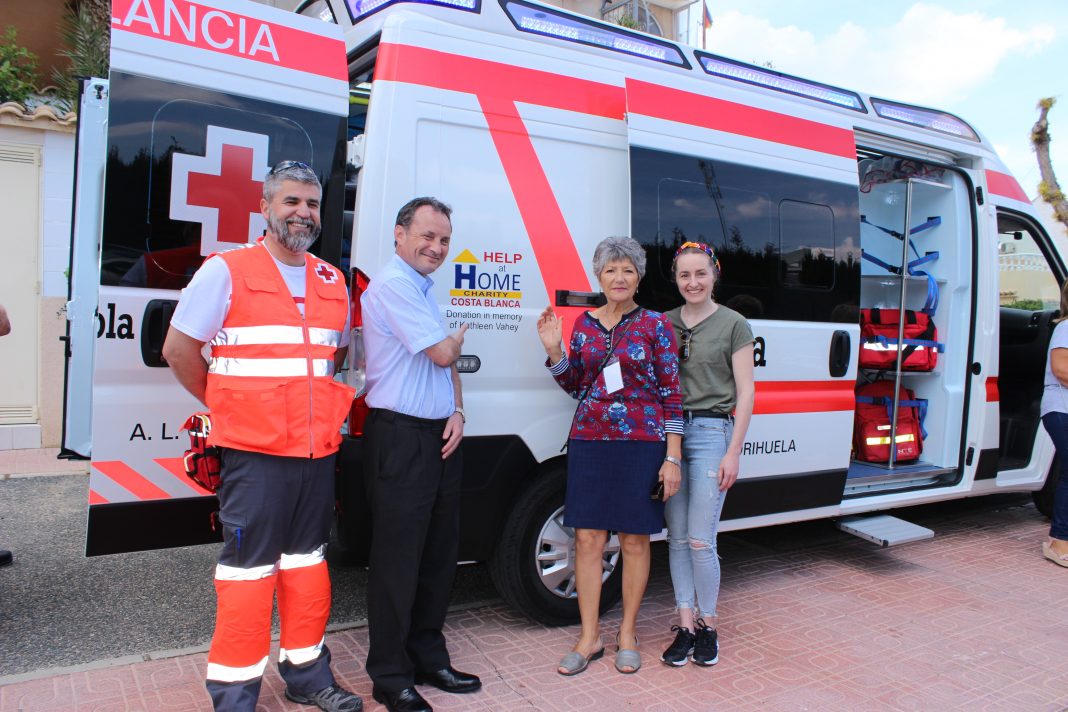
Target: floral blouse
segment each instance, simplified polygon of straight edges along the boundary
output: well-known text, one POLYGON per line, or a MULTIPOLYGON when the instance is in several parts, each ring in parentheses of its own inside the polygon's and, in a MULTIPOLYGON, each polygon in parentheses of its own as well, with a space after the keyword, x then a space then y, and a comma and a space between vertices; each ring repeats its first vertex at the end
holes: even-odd
POLYGON ((581 440, 629 440, 664 441, 667 433, 683 434, 683 427, 678 355, 673 329, 666 315, 638 308, 625 315, 612 330, 608 330, 587 311, 576 322, 569 353, 555 365, 546 364, 558 384, 574 398, 578 399, 596 378, 585 399, 579 404, 569 438, 581 440), (603 371, 598 373, 599 366, 604 362, 610 343, 614 343, 613 355, 619 362, 624 387, 612 393, 607 393, 603 371))

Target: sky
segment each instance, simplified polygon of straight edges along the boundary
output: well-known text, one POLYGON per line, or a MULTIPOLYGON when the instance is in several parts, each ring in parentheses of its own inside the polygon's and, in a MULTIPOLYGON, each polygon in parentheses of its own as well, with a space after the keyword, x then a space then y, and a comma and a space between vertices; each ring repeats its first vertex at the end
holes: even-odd
MULTIPOLYGON (((1062 188, 1068 190, 1068 0, 929 0, 914 2, 891 0, 809 0, 802 2, 779 0, 705 0, 714 20, 705 38, 705 48, 713 53, 757 64, 769 62, 776 70, 889 99, 947 111, 967 121, 990 141, 1028 195, 1035 197, 1040 176, 1029 134, 1038 117, 1037 100, 1051 96, 1059 100, 1049 115, 1053 164, 1062 188)), ((696 45, 701 46, 696 27, 701 12, 699 3, 693 7, 696 45)))

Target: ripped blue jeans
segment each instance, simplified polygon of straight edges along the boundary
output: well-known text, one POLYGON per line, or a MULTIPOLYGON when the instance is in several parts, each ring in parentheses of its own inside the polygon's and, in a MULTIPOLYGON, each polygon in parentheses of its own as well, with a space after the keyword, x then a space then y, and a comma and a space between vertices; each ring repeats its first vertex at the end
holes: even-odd
POLYGON ((720 567, 717 550, 717 529, 726 493, 719 490, 718 473, 720 462, 726 453, 733 431, 733 420, 699 417, 686 421, 684 430, 682 479, 680 490, 666 502, 665 514, 668 530, 669 564, 677 608, 694 609, 696 617, 715 617, 720 584, 720 567))

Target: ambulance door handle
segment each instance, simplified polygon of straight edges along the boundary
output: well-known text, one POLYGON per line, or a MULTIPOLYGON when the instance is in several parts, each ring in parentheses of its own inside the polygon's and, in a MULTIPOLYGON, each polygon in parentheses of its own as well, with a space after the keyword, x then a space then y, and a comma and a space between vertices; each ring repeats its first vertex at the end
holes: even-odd
POLYGON ((829 357, 829 372, 831 377, 843 377, 847 372, 849 367, 851 350, 851 341, 848 331, 842 330, 836 330, 832 335, 829 357))
POLYGON ((147 367, 168 367, 162 356, 162 348, 177 301, 165 299, 155 299, 148 302, 145 309, 141 329, 141 347, 142 359, 147 367))

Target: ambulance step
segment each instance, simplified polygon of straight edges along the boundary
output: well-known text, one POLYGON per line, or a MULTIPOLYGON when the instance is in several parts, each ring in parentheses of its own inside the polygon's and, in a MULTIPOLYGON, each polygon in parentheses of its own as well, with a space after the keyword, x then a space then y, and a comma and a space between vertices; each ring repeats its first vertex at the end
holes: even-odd
POLYGON ((884 547, 926 539, 933 538, 934 531, 889 515, 869 516, 847 517, 838 521, 837 526, 843 531, 884 547))

